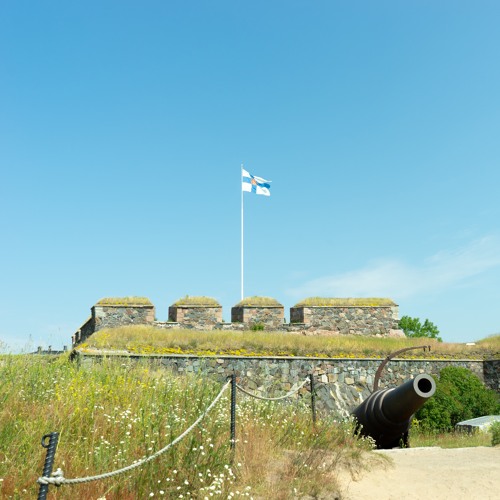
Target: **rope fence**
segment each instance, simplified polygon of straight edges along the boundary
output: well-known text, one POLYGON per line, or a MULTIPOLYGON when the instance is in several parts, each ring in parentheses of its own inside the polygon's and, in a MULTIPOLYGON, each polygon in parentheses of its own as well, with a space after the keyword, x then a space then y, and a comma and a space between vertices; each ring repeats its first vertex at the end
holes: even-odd
POLYGON ((245 389, 239 385, 236 385, 237 389, 246 394, 254 398, 266 401, 276 401, 285 399, 290 397, 297 393, 301 389, 305 386, 307 382, 311 382, 310 381, 309 375, 297 388, 293 389, 284 395, 279 397, 269 398, 254 394, 245 389))
POLYGON ((166 446, 149 456, 117 470, 97 475, 80 478, 65 478, 63 471, 59 468, 54 472, 52 472, 59 435, 56 431, 42 437, 42 446, 47 449, 42 476, 38 478, 37 482, 40 486, 38 500, 45 500, 47 495, 49 486, 53 485, 58 487, 64 484, 78 484, 110 478, 133 470, 159 457, 189 434, 193 429, 197 427, 218 402, 226 390, 231 386, 231 404, 230 445, 234 452, 236 440, 236 394, 238 390, 253 398, 266 401, 279 401, 290 397, 297 393, 309 382, 311 387, 311 400, 313 424, 316 420, 314 386, 314 378, 312 374, 307 376, 301 384, 284 395, 279 397, 267 398, 250 392, 236 383, 236 375, 234 372, 216 397, 191 426, 166 446))

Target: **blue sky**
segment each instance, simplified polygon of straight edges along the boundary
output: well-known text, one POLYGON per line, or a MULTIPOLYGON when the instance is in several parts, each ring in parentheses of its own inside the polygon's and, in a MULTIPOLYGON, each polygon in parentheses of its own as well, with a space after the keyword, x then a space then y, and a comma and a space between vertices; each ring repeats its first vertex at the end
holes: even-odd
POLYGON ((157 318, 167 320, 168 306, 184 295, 208 295, 221 301, 228 322, 231 307, 240 300, 240 167, 272 181, 271 198, 245 193, 245 294, 276 297, 288 309, 304 297, 390 297, 400 305, 400 314, 429 319, 437 325, 445 342, 466 342, 500 332, 500 211, 499 194, 500 64, 500 5, 493 1, 236 1, 3 1, 0 6, 0 340, 14 350, 30 344, 60 348, 86 319, 93 304, 104 296, 147 296, 155 303, 157 318))

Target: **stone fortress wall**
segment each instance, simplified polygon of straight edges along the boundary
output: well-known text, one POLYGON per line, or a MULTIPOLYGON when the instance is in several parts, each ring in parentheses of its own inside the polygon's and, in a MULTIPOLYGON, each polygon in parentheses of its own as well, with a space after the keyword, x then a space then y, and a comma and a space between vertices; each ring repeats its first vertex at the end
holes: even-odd
MULTIPOLYGON (((122 299, 104 299, 91 307, 91 316, 73 336, 73 348, 102 328, 136 324, 150 325, 160 329, 171 328, 186 328, 198 330, 247 330, 286 331, 309 335, 334 335, 351 334, 388 336, 397 335, 398 312, 397 305, 387 300, 378 301, 378 305, 349 299, 342 301, 336 298, 337 304, 312 305, 308 303, 291 308, 291 323, 285 323, 283 306, 274 304, 260 305, 238 304, 232 308, 231 323, 223 323, 221 306, 213 302, 206 304, 178 302, 169 308, 169 321, 163 322, 155 320, 155 306, 147 300, 136 303, 122 299)), ((150 355, 146 356, 126 354, 127 360, 146 359, 176 373, 198 373, 224 381, 234 372, 240 383, 257 394, 268 397, 277 397, 295 387, 310 374, 315 375, 319 411, 335 412, 340 416, 345 416, 370 394, 376 372, 382 361, 378 359, 361 359, 261 357, 171 355, 150 355)), ((438 377, 442 368, 449 366, 461 366, 473 371, 490 389, 500 390, 500 360, 457 360, 393 359, 385 369, 380 386, 394 387, 424 372, 438 377)), ((101 356, 75 350, 74 355, 85 365, 96 363, 101 356)), ((299 393, 302 398, 310 398, 310 392, 307 385, 299 393)))
POLYGON ((91 315, 72 337, 73 346, 78 345, 99 329, 141 324, 150 325, 160 329, 181 328, 200 330, 257 330, 293 332, 308 335, 331 335, 342 334, 390 336, 405 336, 398 328, 398 305, 389 299, 308 299, 290 308, 290 323, 285 323, 284 307, 274 299, 256 297, 247 299, 235 305, 231 310, 231 323, 225 323, 222 318, 222 306, 213 299, 202 297, 185 297, 169 307, 168 321, 157 321, 154 305, 147 298, 128 297, 102 299, 91 308, 91 315))
MULTIPOLYGON (((238 383, 258 396, 267 397, 279 397, 300 385, 311 373, 315 378, 318 411, 336 414, 340 417, 345 417, 371 394, 377 370, 382 362, 382 359, 352 359, 330 358, 212 356, 178 355, 123 355, 123 362, 146 361, 156 368, 161 367, 176 374, 198 374, 224 383, 234 373, 237 377, 238 383)), ((500 362, 496 360, 488 361, 472 360, 394 359, 385 367, 380 380, 380 388, 396 387, 422 373, 426 373, 437 378, 443 368, 451 366, 466 368, 476 375, 489 388, 500 391, 500 362)), ((77 350, 75 357, 82 366, 90 366, 101 361, 102 356, 77 350)), ((310 385, 306 384, 296 396, 306 402, 310 402, 310 385)))

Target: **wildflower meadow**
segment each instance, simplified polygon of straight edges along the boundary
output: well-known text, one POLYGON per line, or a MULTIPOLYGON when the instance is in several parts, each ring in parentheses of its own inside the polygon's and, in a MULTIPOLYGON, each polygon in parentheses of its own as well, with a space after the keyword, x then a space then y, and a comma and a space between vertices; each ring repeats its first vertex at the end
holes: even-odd
MULTIPOLYGON (((66 356, 4 355, 0 362, 0 498, 36 498, 39 487, 36 481, 42 472, 46 451, 41 445, 42 436, 51 432, 61 433, 53 467, 62 469, 65 478, 82 478, 117 470, 150 456, 176 439, 203 413, 221 391, 224 385, 200 376, 175 376, 167 370, 136 362, 117 362, 108 358, 90 368, 80 367, 66 356)), ((336 473, 339 467, 361 469, 363 452, 372 448, 370 441, 359 439, 352 433, 352 425, 325 418, 312 425, 310 409, 296 399, 286 403, 260 401, 240 396, 236 408, 236 442, 234 451, 230 445, 230 391, 225 391, 213 408, 190 433, 160 456, 130 471, 110 478, 77 484, 50 485, 48 498, 66 499, 207 498, 287 498, 337 490, 336 473)))

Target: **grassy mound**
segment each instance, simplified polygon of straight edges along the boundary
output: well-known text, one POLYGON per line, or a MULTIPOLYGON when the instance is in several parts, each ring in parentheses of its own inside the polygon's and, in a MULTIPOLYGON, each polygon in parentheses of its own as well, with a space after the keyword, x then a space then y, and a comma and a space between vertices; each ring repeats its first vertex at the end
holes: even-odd
POLYGON ((467 346, 463 344, 441 343, 433 339, 411 338, 386 338, 351 336, 305 336, 293 333, 262 332, 248 331, 243 332, 227 331, 199 331, 175 329, 169 330, 160 330, 153 327, 141 325, 99 330, 77 348, 84 350, 117 350, 137 354, 175 354, 255 356, 287 356, 341 358, 383 358, 395 351, 406 347, 430 345, 432 351, 424 353, 419 350, 410 351, 403 356, 409 359, 429 358, 434 359, 491 359, 500 357, 500 335, 487 338, 473 346, 467 346))

